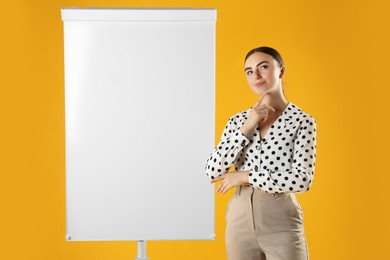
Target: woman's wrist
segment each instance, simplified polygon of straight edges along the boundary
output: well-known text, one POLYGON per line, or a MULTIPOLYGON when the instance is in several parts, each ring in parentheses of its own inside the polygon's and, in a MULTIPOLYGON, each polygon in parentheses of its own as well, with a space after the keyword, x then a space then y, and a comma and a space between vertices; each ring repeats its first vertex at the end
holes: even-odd
POLYGON ((251 136, 249 135, 250 133, 254 128, 255 127, 251 128, 253 127, 248 127, 248 126, 245 122, 244 124, 240 129, 241 132, 248 138, 251 136))
POLYGON ((242 180, 242 184, 244 185, 249 184, 249 171, 242 171, 241 174, 242 172, 241 176, 242 180))

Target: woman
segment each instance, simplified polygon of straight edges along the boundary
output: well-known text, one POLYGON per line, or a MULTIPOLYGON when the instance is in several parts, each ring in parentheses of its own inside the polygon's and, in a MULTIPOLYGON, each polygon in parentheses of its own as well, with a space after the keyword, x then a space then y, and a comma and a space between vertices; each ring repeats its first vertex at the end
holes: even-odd
POLYGON ((255 104, 249 109, 235 114, 228 120, 219 143, 207 161, 206 172, 212 183, 220 182, 216 192, 223 194, 233 187, 237 187, 235 193, 229 202, 226 217, 226 246, 228 258, 232 260, 247 260, 256 259, 279 260, 299 260, 308 259, 308 253, 303 224, 303 213, 294 193, 302 193, 309 190, 313 181, 316 155, 316 122, 314 118, 285 98, 282 85, 282 79, 285 73, 285 67, 281 56, 275 49, 268 47, 260 47, 250 51, 246 56, 244 69, 248 83, 254 93, 261 96, 255 104), (236 171, 227 173, 232 165, 236 171))

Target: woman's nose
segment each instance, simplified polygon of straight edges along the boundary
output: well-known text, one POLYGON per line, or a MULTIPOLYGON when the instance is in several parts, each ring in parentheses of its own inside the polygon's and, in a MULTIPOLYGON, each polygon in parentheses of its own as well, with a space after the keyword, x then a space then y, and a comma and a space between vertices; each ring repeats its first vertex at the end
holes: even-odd
POLYGON ((256 78, 261 78, 261 74, 259 69, 256 69, 255 72, 256 78))

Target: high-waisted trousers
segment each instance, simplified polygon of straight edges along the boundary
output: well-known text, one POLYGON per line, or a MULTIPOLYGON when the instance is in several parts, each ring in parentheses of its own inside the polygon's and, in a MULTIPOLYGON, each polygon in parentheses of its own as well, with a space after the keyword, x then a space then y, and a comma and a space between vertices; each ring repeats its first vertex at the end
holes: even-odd
POLYGON ((294 193, 288 193, 272 194, 247 186, 239 186, 229 202, 226 214, 226 245, 228 260, 309 260, 309 255, 303 225, 303 212, 299 203, 294 193))

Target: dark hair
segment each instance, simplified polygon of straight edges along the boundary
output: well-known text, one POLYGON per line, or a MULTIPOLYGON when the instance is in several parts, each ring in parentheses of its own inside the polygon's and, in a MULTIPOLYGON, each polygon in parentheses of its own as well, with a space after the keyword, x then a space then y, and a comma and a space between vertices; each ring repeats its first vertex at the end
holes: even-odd
POLYGON ((273 57, 278 63, 280 67, 283 67, 284 65, 283 59, 278 51, 270 47, 264 46, 250 50, 249 52, 248 52, 245 58, 244 62, 253 54, 257 52, 261 52, 269 55, 273 57))

